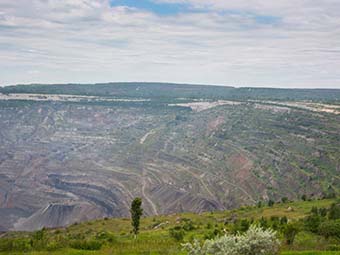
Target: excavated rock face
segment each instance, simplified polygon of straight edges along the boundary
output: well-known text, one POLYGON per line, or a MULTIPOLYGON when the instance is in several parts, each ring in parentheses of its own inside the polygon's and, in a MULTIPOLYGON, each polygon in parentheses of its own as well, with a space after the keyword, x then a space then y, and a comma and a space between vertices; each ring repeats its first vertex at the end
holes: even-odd
POLYGON ((17 230, 26 231, 30 231, 43 228, 44 227, 51 228, 57 226, 65 226, 77 222, 85 221, 90 219, 102 217, 103 213, 97 208, 93 205, 85 203, 80 203, 76 204, 49 204, 48 206, 37 211, 28 218, 22 219, 17 222, 13 227, 17 230))
POLYGON ((260 200, 288 198, 293 200, 303 194, 321 196, 326 191, 339 189, 339 145, 340 115, 299 108, 298 104, 276 106, 271 103, 242 101, 235 103, 207 102, 197 111, 182 103, 184 99, 167 98, 167 93, 163 93, 163 99, 133 98, 118 101, 95 99, 66 102, 53 95, 50 101, 18 100, 0 101, 0 231, 9 229, 28 230, 66 225, 85 220, 104 217, 128 217, 130 202, 135 196, 142 196, 145 213, 149 215, 188 211, 199 212, 232 208, 245 204, 253 204, 260 200))

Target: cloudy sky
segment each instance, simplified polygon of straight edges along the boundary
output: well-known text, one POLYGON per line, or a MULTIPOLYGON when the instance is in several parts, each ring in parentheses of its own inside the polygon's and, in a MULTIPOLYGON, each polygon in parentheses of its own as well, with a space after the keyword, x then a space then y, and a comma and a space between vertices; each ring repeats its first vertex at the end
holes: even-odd
POLYGON ((340 0, 93 0, 0 0, 0 84, 5 85, 21 83, 86 83, 116 81, 155 81, 244 86, 334 88, 340 88, 340 0))

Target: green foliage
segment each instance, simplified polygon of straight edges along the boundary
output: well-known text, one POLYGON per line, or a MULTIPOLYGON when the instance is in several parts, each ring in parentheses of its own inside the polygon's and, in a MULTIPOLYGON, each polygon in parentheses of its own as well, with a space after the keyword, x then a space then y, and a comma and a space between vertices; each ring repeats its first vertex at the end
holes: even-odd
POLYGON ((182 241, 186 233, 187 232, 192 231, 196 229, 196 227, 191 219, 186 218, 182 218, 184 219, 181 219, 182 224, 169 229, 169 233, 171 237, 175 239, 177 241, 182 241))
POLYGON ((262 216, 259 221, 260 228, 261 227, 265 229, 268 228, 268 223, 267 219, 266 219, 262 216))
POLYGON ((329 251, 287 251, 285 252, 280 253, 283 255, 340 255, 340 253, 339 252, 329 251))
POLYGON ((319 212, 317 207, 315 206, 313 206, 311 210, 311 214, 316 215, 318 215, 319 212))
POLYGON ((32 244, 31 239, 27 238, 15 238, 17 239, 0 238, 0 252, 17 251, 22 251, 22 252, 31 250, 32 246, 32 244))
POLYGON ((45 238, 45 234, 46 230, 47 229, 43 228, 42 229, 35 232, 33 234, 31 242, 32 247, 37 250, 41 250, 45 248, 47 244, 45 238))
POLYGON ((288 223, 285 227, 283 232, 286 242, 288 245, 292 245, 294 243, 295 237, 299 231, 299 228, 297 224, 295 223, 288 223))
POLYGON ((326 248, 330 251, 340 251, 340 244, 336 245, 338 244, 332 244, 334 245, 330 245, 326 248))
POLYGON ((246 232, 249 228, 251 224, 251 222, 247 219, 242 219, 238 221, 236 221, 233 225, 232 229, 232 233, 233 233, 237 234, 235 233, 242 232, 240 233, 246 232))
POLYGON ((327 190, 324 194, 324 198, 328 199, 335 198, 336 198, 336 194, 337 195, 335 190, 334 187, 333 187, 330 185, 329 185, 327 190))
POLYGON ((286 197, 282 197, 281 199, 282 203, 287 203, 288 202, 288 198, 286 197))
POLYGON ((268 202, 268 206, 271 207, 276 203, 274 201, 270 199, 268 202))
POLYGON ((143 213, 142 204, 142 199, 140 198, 136 198, 132 201, 131 206, 130 212, 131 214, 131 223, 133 227, 133 232, 136 236, 138 234, 139 230, 140 223, 140 219, 143 213))
POLYGON ((207 229, 211 229, 212 227, 212 225, 209 221, 206 226, 207 229))
POLYGON ((284 225, 288 223, 288 220, 287 216, 283 216, 282 218, 281 216, 280 223, 282 225, 284 225))
POLYGON ((305 228, 310 231, 314 233, 317 233, 320 225, 322 221, 322 218, 317 214, 313 214, 311 215, 306 217, 304 221, 305 228))
POLYGON ((191 231, 195 229, 196 228, 193 222, 191 221, 193 220, 187 219, 183 219, 181 220, 185 222, 184 223, 182 227, 185 231, 191 231))
POLYGON ((333 203, 330 207, 329 209, 328 218, 331 220, 335 220, 340 219, 340 203, 333 203))
POLYGON ((169 229, 169 233, 171 237, 175 239, 177 241, 182 241, 185 235, 185 232, 181 226, 176 226, 176 227, 169 229))
POLYGON ((340 220, 330 220, 320 224, 319 229, 319 234, 325 237, 326 238, 332 237, 339 238, 340 240, 340 220))
POLYGON ((320 208, 319 211, 319 215, 324 218, 325 217, 326 217, 328 212, 327 208, 320 208))
POLYGON ((49 242, 48 242, 45 248, 46 248, 47 251, 55 251, 61 248, 60 243, 54 240, 49 242))
POLYGON ((33 240, 40 241, 44 239, 44 236, 45 228, 41 228, 43 229, 36 231, 33 235, 33 240))
POLYGON ((315 200, 310 201, 288 202, 290 205, 279 203, 272 207, 245 207, 238 210, 197 214, 189 213, 164 216, 158 216, 141 218, 139 238, 134 240, 133 235, 128 234, 131 228, 129 219, 106 219, 80 223, 67 228, 47 229, 30 233, 9 233, 0 239, 0 254, 58 255, 68 254, 87 255, 99 255, 110 254, 114 255, 147 254, 157 255, 166 254, 185 254, 180 252, 180 243, 198 239, 200 248, 206 239, 213 240, 219 239, 227 233, 231 236, 245 234, 248 225, 253 223, 265 226, 265 230, 275 229, 280 239, 284 241, 288 234, 287 230, 292 224, 297 226, 299 231, 294 237, 293 245, 283 242, 282 250, 299 250, 336 249, 339 239, 336 232, 338 222, 333 220, 327 225, 330 207, 337 200, 315 200), (314 219, 320 219, 321 222, 317 232, 311 232, 311 225, 315 230, 314 219), (154 224, 158 225, 163 222, 162 228, 154 228, 154 224), (295 209, 292 211, 287 211, 288 206, 295 209), (327 236, 328 239, 322 238, 327 236))

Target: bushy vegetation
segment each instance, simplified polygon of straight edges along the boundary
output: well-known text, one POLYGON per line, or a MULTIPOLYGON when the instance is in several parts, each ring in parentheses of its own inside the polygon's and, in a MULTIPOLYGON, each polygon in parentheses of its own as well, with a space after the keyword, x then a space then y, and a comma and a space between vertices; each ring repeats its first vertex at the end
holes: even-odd
POLYGON ((311 252, 300 254, 339 254, 340 246, 340 220, 339 216, 340 204, 336 199, 278 203, 271 206, 263 206, 245 207, 231 211, 204 213, 199 215, 190 213, 173 215, 141 218, 139 234, 136 240, 134 234, 130 219, 105 219, 75 224, 67 228, 53 229, 44 229, 31 233, 7 233, 0 240, 0 254, 37 254, 41 255, 48 254, 94 254, 98 255, 105 254, 187 254, 182 248, 181 244, 185 242, 190 254, 203 254, 205 253, 192 253, 192 249, 197 249, 201 252, 211 252, 206 254, 236 254, 225 252, 234 249, 240 254, 274 254, 277 250, 277 239, 281 242, 280 254, 299 254, 296 250, 315 250, 311 252), (332 253, 320 253, 316 250, 325 250, 332 251, 332 253), (290 206, 294 210, 287 210, 290 206))
POLYGON ((220 237, 211 240, 207 240, 201 245, 196 239, 194 243, 187 243, 182 246, 187 250, 189 255, 206 255, 210 254, 221 255, 262 255, 277 254, 280 243, 276 236, 276 232, 270 229, 265 230, 260 227, 253 225, 244 233, 235 235, 226 234, 220 237))

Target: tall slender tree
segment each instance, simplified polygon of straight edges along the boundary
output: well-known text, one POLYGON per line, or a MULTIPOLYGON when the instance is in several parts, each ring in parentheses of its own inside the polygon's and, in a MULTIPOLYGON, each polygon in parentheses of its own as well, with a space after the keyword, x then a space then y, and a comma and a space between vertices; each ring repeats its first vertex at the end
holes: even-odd
POLYGON ((133 232, 136 238, 139 231, 140 219, 143 213, 142 204, 142 199, 138 197, 132 201, 131 206, 130 212, 131 214, 131 223, 133 227, 133 232))

